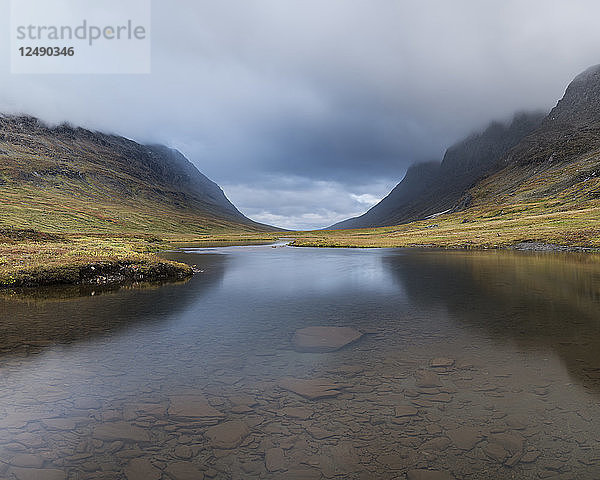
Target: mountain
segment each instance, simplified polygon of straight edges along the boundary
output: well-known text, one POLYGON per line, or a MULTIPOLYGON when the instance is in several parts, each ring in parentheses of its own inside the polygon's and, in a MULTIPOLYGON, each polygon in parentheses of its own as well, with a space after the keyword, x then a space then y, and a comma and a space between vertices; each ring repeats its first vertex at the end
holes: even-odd
POLYGON ((600 118, 600 65, 589 68, 577 76, 568 86, 563 97, 543 121, 540 127, 517 146, 506 159, 506 163, 518 163, 523 164, 544 162, 554 155, 553 160, 561 160, 555 155, 561 155, 563 159, 567 157, 587 152, 592 149, 600 147, 600 138, 598 134, 600 118))
POLYGON ((544 113, 518 113, 509 123, 493 122, 484 131, 472 135, 448 148, 441 163, 433 162, 419 163, 410 167, 402 181, 392 190, 390 194, 364 214, 335 224, 329 229, 348 229, 394 225, 422 219, 460 208, 460 201, 471 187, 480 179, 502 168, 501 159, 524 138, 538 127, 544 118, 544 113))
POLYGON ((254 231, 277 230, 248 219, 227 199, 220 187, 201 173, 179 151, 160 145, 143 145, 123 137, 95 132, 66 125, 51 128, 35 118, 27 116, 0 116, 0 227, 31 228, 45 231, 127 233, 199 233, 232 230, 254 231))
POLYGON ((600 65, 596 65, 579 74, 568 86, 562 98, 544 119, 539 127, 528 135, 503 158, 501 170, 481 181, 470 192, 470 206, 475 207, 498 205, 543 205, 545 209, 578 210, 596 207, 600 194, 600 65))

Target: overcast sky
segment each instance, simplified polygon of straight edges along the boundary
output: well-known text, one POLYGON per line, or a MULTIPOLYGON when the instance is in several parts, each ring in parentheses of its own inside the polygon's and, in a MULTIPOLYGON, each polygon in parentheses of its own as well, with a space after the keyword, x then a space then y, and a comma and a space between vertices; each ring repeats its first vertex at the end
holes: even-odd
MULTIPOLYGON (((8 40, 0 45, 0 111, 29 113, 53 123, 66 122, 126 136, 141 142, 163 143, 181 150, 201 171, 219 184, 237 207, 252 219, 288 228, 320 228, 366 211, 400 181, 410 163, 441 158, 446 147, 494 119, 507 119, 518 110, 550 109, 562 95, 568 82, 583 69, 600 62, 600 1, 487 0, 155 0, 152 5, 152 74, 143 75, 10 75, 8 40)), ((9 32, 8 0, 0 0, 0 29, 9 32)))

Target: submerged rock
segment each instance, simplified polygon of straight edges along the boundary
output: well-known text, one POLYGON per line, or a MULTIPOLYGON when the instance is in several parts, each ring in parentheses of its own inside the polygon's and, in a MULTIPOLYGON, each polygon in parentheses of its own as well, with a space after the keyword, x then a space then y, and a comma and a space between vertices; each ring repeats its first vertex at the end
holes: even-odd
POLYGON ((75 430, 78 426, 82 424, 89 423, 90 419, 85 417, 76 417, 64 418, 57 418, 45 419, 41 420, 43 424, 47 429, 52 430, 57 430, 70 431, 75 430))
POLYGON ((484 452, 490 457, 500 463, 503 463, 508 456, 508 452, 500 445, 496 443, 490 443, 484 447, 484 452))
POLYGON ((216 424, 219 418, 223 418, 225 415, 208 404, 207 399, 202 395, 199 394, 195 395, 180 395, 170 397, 170 406, 168 410, 168 415, 173 417, 186 418, 195 418, 203 420, 206 423, 216 424))
POLYGON ((282 410, 282 414, 288 417, 297 419, 306 420, 312 416, 314 412, 308 408, 298 407, 287 407, 282 410))
POLYGON ((151 440, 150 434, 147 430, 126 422, 115 422, 102 424, 95 427, 93 433, 93 438, 105 441, 113 441, 120 440, 134 442, 147 442, 151 440))
POLYGON ((67 477, 66 472, 57 469, 19 468, 14 467, 10 469, 10 473, 12 473, 17 480, 65 480, 67 477))
POLYGON ((490 442, 496 443, 502 446, 506 450, 512 454, 519 453, 523 452, 524 443, 524 439, 521 435, 514 433, 500 433, 494 435, 489 438, 490 442))
POLYGON ((153 466, 149 460, 142 458, 136 458, 131 460, 125 469, 125 475, 128 480, 159 480, 162 475, 161 471, 157 468, 153 466))
POLYGON ((427 441, 420 446, 420 450, 439 451, 443 451, 447 449, 451 445, 451 441, 446 437, 437 437, 427 441))
POLYGON ((44 458, 38 455, 32 454, 18 454, 11 458, 9 462, 10 465, 18 467, 31 468, 36 468, 41 469, 44 463, 44 458))
POLYGON ((285 480, 321 480, 322 476, 320 471, 314 468, 307 466, 299 466, 289 470, 285 472, 285 480))
POLYGON ((481 440, 481 436, 478 430, 472 427, 464 426, 447 432, 447 435, 451 440, 456 447, 461 450, 471 450, 481 440))
POLYGON ((450 358, 442 357, 437 357, 432 359, 431 359, 429 363, 430 367, 435 368, 449 368, 454 366, 455 362, 455 360, 450 358))
POLYGON ((266 451, 265 456, 265 463, 266 469, 270 472, 282 471, 285 470, 285 461, 283 449, 279 448, 271 448, 266 451))
POLYGON ((407 405, 400 405, 395 407, 395 416, 397 417, 414 416, 418 414, 418 410, 414 407, 407 405))
POLYGON ((415 385, 418 387, 430 388, 437 387, 441 387, 442 383, 440 377, 436 373, 426 370, 420 370, 415 373, 415 385))
POLYGON ((206 435, 209 439, 212 446, 217 448, 226 449, 233 449, 240 445, 241 443, 250 433, 248 426, 244 422, 238 421, 229 421, 224 423, 211 427, 206 431, 206 435))
POLYGON ((454 476, 448 472, 443 471, 420 469, 415 469, 407 472, 407 480, 454 480, 454 476))
POLYGON ((322 440, 324 439, 333 437, 337 435, 336 432, 333 432, 313 425, 306 428, 307 431, 311 437, 318 440, 322 440))
POLYGON ((196 467, 193 463, 189 462, 170 462, 165 471, 173 480, 203 480, 204 476, 203 472, 196 467))
POLYGON ((310 400, 314 400, 331 397, 334 397, 341 394, 338 385, 333 383, 326 379, 308 379, 284 378, 279 382, 279 386, 284 389, 290 391, 310 400))
POLYGON ((297 330, 292 338, 292 342, 296 351, 303 352, 307 352, 322 353, 335 351, 361 338, 363 334, 355 329, 348 327, 314 326, 297 330))

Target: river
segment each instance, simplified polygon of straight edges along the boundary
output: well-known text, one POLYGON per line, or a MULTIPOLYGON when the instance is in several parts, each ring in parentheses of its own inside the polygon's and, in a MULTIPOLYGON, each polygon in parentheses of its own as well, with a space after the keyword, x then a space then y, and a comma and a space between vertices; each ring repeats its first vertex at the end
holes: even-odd
POLYGON ((137 285, 108 289, 83 287, 0 292, 0 478, 53 480, 68 479, 188 480, 201 479, 515 479, 599 479, 600 470, 600 261, 591 254, 493 251, 489 252, 426 251, 398 249, 309 249, 279 245, 188 249, 163 256, 195 265, 200 272, 184 284, 137 285), (295 330, 311 326, 345 326, 361 331, 362 338, 336 351, 315 354, 297 351, 291 340, 295 330), (330 392, 323 398, 309 399, 294 392, 288 385, 305 380, 321 382, 330 392))

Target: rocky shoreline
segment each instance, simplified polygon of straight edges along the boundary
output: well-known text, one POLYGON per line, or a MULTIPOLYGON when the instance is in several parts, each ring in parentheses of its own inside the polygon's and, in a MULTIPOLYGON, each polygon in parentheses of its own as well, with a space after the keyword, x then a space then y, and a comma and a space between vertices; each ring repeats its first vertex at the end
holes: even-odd
POLYGON ((599 253, 600 249, 592 247, 586 247, 551 244, 539 242, 520 242, 509 246, 500 245, 492 247, 477 245, 452 246, 452 247, 432 243, 426 244, 413 244, 406 246, 388 247, 390 246, 373 246, 349 245, 323 244, 316 242, 312 243, 307 241, 298 244, 293 241, 288 246, 297 247, 320 248, 393 248, 426 249, 453 250, 461 251, 466 250, 480 251, 489 250, 508 250, 525 251, 548 252, 570 252, 599 253))
MULTIPOLYGON (((376 478, 384 480, 441 480, 493 478, 528 478, 557 479, 576 478, 581 471, 597 467, 596 442, 586 427, 598 408, 593 405, 557 412, 552 399, 564 388, 543 378, 520 378, 507 373, 506 356, 480 366, 481 357, 463 358, 417 354, 421 347, 394 352, 386 361, 365 361, 373 346, 351 342, 340 356, 330 353, 324 366, 315 364, 314 352, 290 359, 283 349, 253 358, 256 362, 270 364, 287 361, 313 363, 300 378, 278 378, 277 374, 252 384, 232 364, 209 371, 202 387, 185 386, 155 390, 130 384, 120 372, 108 372, 101 382, 125 393, 120 399, 88 395, 72 398, 64 390, 22 392, 21 401, 26 407, 9 406, 0 421, 0 441, 5 449, 0 457, 0 475, 10 475, 17 479, 66 480, 73 477, 94 480, 121 478, 129 480, 167 479, 171 480, 288 479, 308 480, 376 478), (529 410, 517 409, 511 400, 514 391, 528 398, 529 410), (573 431, 556 429, 566 421, 573 431), (548 432, 561 432, 550 438, 548 432), (345 363, 352 357, 357 363, 345 363)), ((337 348, 341 329, 324 342, 337 348)), ((389 332, 374 333, 374 339, 383 343, 389 332)), ((161 371, 158 380, 165 383, 168 369, 161 371)), ((12 367, 21 360, 14 358, 8 365, 12 367)))
POLYGON ((599 249, 590 247, 579 247, 562 245, 552 244, 548 244, 540 242, 522 242, 507 248, 509 249, 523 251, 555 252, 587 252, 591 253, 600 251, 599 249))

